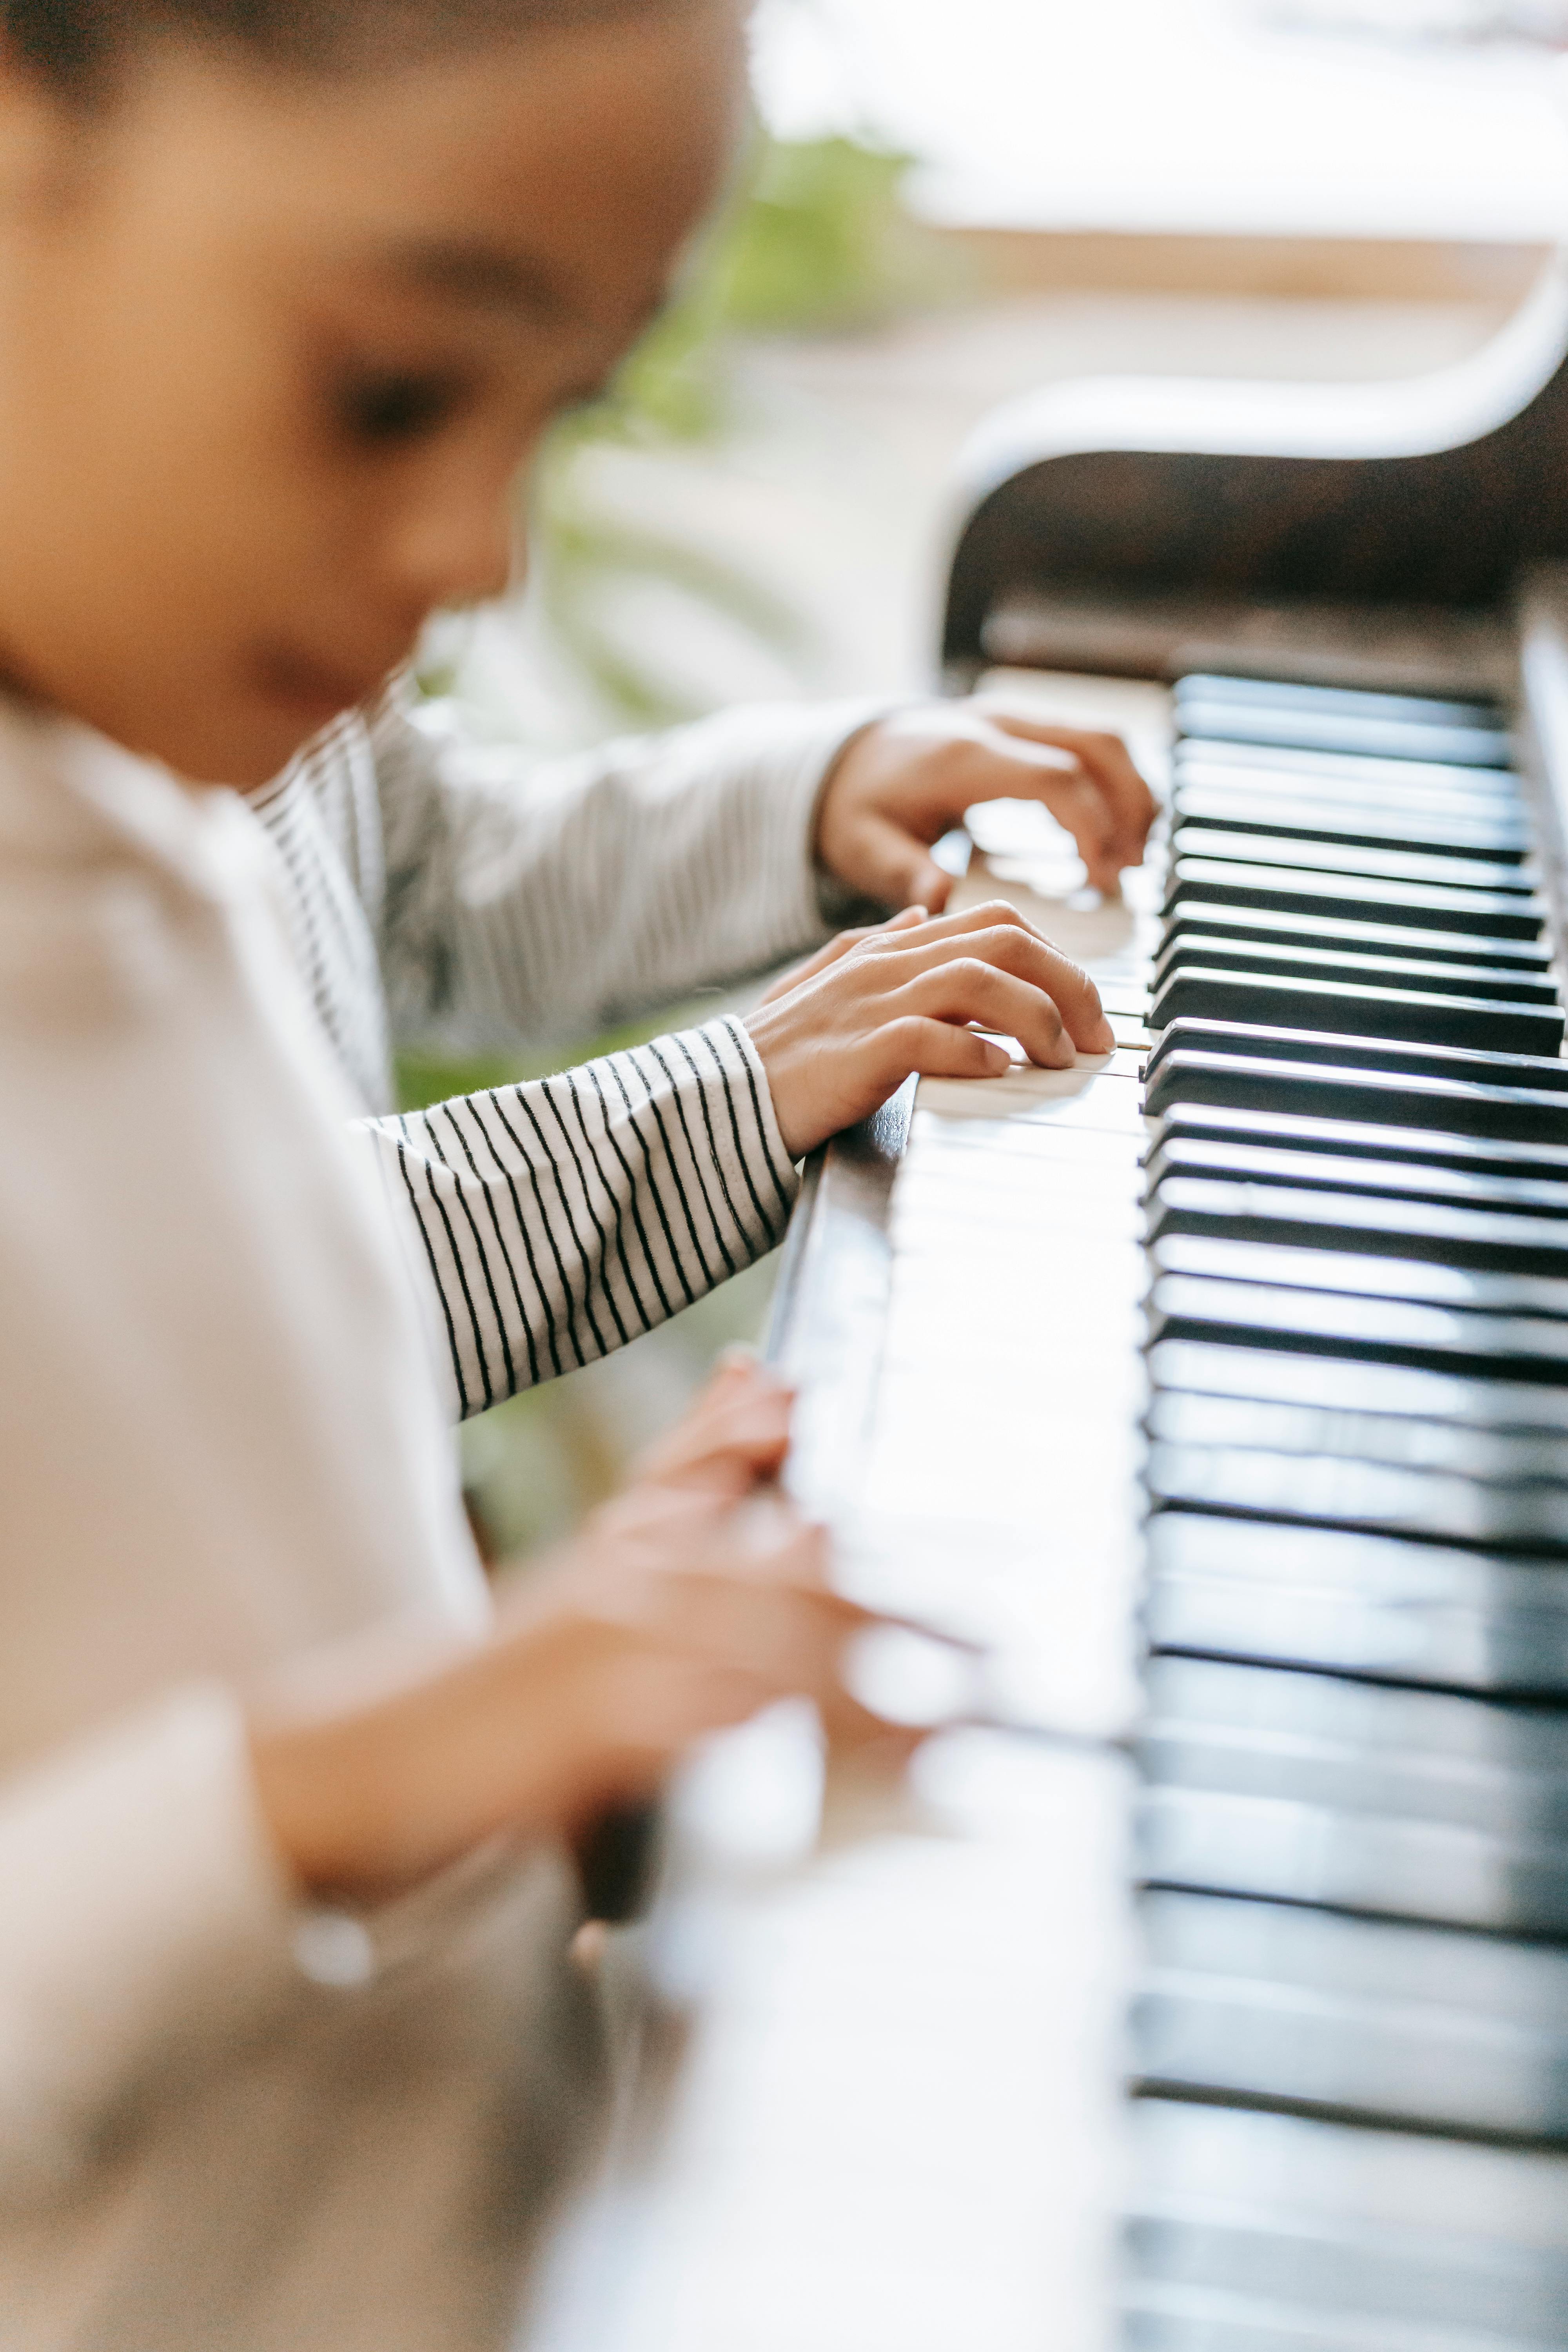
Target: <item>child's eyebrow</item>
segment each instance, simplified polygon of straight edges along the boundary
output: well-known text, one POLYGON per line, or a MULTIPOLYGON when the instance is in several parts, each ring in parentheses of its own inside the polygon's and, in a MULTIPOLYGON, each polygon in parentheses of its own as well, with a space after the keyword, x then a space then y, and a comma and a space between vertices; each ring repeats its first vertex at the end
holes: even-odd
POLYGON ((542 265, 519 250, 481 243, 432 238, 398 245, 386 258, 394 273, 428 290, 446 294, 478 308, 523 313, 531 320, 560 320, 571 310, 555 280, 542 265))

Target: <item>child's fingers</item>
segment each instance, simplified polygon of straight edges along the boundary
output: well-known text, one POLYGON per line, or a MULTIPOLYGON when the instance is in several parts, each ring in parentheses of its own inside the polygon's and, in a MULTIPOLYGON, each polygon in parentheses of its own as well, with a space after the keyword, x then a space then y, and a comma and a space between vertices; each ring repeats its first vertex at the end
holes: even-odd
POLYGON ((845 1659, 852 1641, 875 1621, 869 1612, 822 1586, 742 1575, 679 1573, 669 1579, 660 1596, 659 1639, 673 1642, 687 1654, 752 1678, 767 1697, 805 1696, 826 1713, 858 1706, 845 1685, 845 1659))
POLYGON ((887 949, 899 952, 910 946, 953 939, 1006 923, 1040 940, 1046 936, 1008 900, 999 898, 979 902, 952 913, 921 917, 921 909, 906 908, 903 915, 862 934, 854 941, 871 954, 887 949), (920 939, 912 942, 895 936, 899 931, 919 929, 920 939))
MULTIPOLYGON (((1048 725, 1006 706, 988 705, 984 712, 990 723, 1006 736, 1068 751, 1079 763, 1085 780, 1100 796, 1111 824, 1113 855, 1122 863, 1136 863, 1142 856, 1150 829, 1158 813, 1158 803, 1122 739, 1112 732, 1048 725)), ((1047 772, 1040 796, 1049 804, 1050 780, 1047 772)))
POLYGON ((958 1017, 984 1019, 977 993, 987 986, 983 967, 1015 977, 1047 1000, 1077 1049, 1089 1053, 1108 1051, 1113 1042, 1096 986, 1083 969, 1014 915, 1005 902, 992 901, 939 925, 927 925, 886 961, 889 972, 945 971, 963 977, 978 997, 973 1010, 958 1017))
POLYGON ((909 1076, 997 1079, 1007 1076, 1014 1066, 1006 1046, 972 1028, 942 1018, 911 1015, 887 1025, 868 1045, 866 1065, 870 1094, 883 1099, 909 1076))
MULTIPOLYGON (((696 1558, 719 1536, 738 1497, 714 1481, 672 1479, 642 1479, 596 1508, 588 1518, 580 1538, 563 1554, 559 1572, 568 1578, 591 1571, 610 1579, 696 1558)), ((529 1579, 520 1592, 525 1608, 530 1595, 539 1589, 538 1579, 529 1579)))
POLYGON ((810 956, 787 968, 773 980, 757 1001, 764 1005, 787 993, 837 962, 854 949, 886 933, 906 929, 928 919, 928 911, 922 905, 903 908, 881 924, 856 927, 841 931, 810 956))
POLYGON ((689 1414, 642 1454, 635 1473, 639 1481, 667 1484, 710 1483, 737 1494, 777 1470, 787 1449, 794 1391, 779 1376, 754 1360, 737 1355, 722 1363, 689 1414))
POLYGON ((1050 995, 1079 1050, 1105 1051, 1108 1034, 1098 990, 1087 971, 1056 947, 1005 899, 990 899, 951 915, 907 920, 901 919, 850 940, 868 969, 865 976, 874 990, 879 974, 930 967, 961 957, 977 958, 1011 971, 1050 995))
MULTIPOLYGON (((778 1674, 730 1659, 674 1653, 629 1663, 622 1672, 607 1714, 614 1729, 564 1812, 566 1827, 591 1818, 605 1802, 644 1800, 655 1796, 682 1756, 713 1733, 741 1726, 793 1692, 778 1674)), ((921 1728, 889 1723, 831 1684, 815 1696, 829 1746, 836 1755, 895 1778, 930 1733, 921 1728)))
POLYGON ((906 917, 915 913, 917 899, 937 907, 944 903, 952 882, 932 857, 929 840, 911 831, 902 812, 888 814, 866 808, 855 823, 853 840, 853 870, 856 886, 868 896, 882 903, 897 906, 906 917))
POLYGON ((910 1009, 925 1017, 957 1024, 978 1023, 983 1028, 1016 1037, 1034 1064, 1046 1068, 1072 1067, 1077 1058, 1058 1008, 1051 998, 1015 976, 984 965, 950 964, 927 970, 903 993, 910 1009))

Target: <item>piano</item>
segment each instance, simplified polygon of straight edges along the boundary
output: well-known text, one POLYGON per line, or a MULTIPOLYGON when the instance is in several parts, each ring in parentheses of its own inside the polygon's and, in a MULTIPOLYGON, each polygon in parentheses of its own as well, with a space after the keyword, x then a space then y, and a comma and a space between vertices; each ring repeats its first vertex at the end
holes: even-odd
POLYGON ((1011 895, 1094 971, 1119 1043, 1078 1070, 911 1087, 811 1165, 787 1245, 770 1347, 802 1384, 793 1486, 832 1526, 847 1589, 984 1646, 955 1699, 914 1637, 864 1662, 889 1707, 943 1720, 902 1790, 823 1763, 811 1723, 787 1708, 713 1748, 673 1795, 658 1896, 609 1963, 626 2091, 605 2170, 563 2221, 522 2338, 538 2352, 1542 2352, 1568 2343, 1568 1061, 1563 1051, 1568 799, 1568 289, 1555 268, 1494 349, 1440 380, 1351 391, 1112 384, 1061 390, 998 417, 973 451, 944 638, 951 685, 1123 728, 1164 793, 1168 818, 1121 904, 1087 901, 1048 823, 1006 807, 974 812, 967 895, 1011 895))

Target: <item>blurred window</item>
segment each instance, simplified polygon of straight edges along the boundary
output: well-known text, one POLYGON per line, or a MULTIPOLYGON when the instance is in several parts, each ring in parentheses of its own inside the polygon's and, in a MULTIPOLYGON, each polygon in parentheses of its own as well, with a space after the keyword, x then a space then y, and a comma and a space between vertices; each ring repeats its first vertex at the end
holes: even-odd
POLYGON ((763 0, 755 29, 757 96, 769 128, 789 139, 847 131, 915 155, 922 166, 910 192, 917 209, 945 225, 1022 228, 1542 241, 1568 234, 1568 125, 1555 47, 1568 46, 1568 7, 1556 0, 763 0))

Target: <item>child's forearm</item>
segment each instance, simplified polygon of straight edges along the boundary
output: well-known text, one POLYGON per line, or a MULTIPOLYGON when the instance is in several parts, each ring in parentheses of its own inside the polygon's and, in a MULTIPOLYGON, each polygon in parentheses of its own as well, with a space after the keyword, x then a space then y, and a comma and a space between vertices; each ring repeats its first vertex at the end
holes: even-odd
POLYGON ((649 1329, 752 1263, 781 1240, 797 1183, 753 1049, 738 1021, 719 1019, 541 1079, 455 1099, 402 1118, 366 1122, 362 1134, 378 1158, 394 1213, 412 1224, 410 1261, 428 1276, 447 1348, 449 1404, 459 1418, 599 1357, 649 1329))
POLYGON ((372 1903, 403 1893, 499 1834, 521 1841, 571 1835, 608 1806, 650 1794, 691 1742, 798 1691, 842 1712, 838 1653, 866 1615, 823 1587, 819 1538, 795 1521, 763 1559, 727 1529, 728 1508, 702 1494, 680 1497, 662 1527, 616 1529, 592 1547, 605 1556, 568 1561, 531 1601, 525 1622, 460 1657, 445 1659, 393 1693, 291 1722, 261 1717, 251 1723, 251 1759, 262 1813, 299 1887, 311 1894, 372 1903))
POLYGON ((374 1685, 345 1671, 337 1699, 294 1715, 258 1710, 249 1726, 256 1794, 277 1851, 300 1891, 370 1902, 398 1894, 492 1838, 571 1837, 608 1807, 647 1795, 690 1742, 790 1692, 814 1696, 838 1723, 872 1728, 840 1687, 839 1654, 866 1614, 826 1589, 823 1538, 775 1495, 753 1501, 780 1466, 788 1440, 790 1393, 773 1375, 743 1359, 731 1359, 679 1427, 647 1460, 640 1484, 602 1509, 560 1562, 531 1578, 487 1641, 406 1654, 391 1674, 383 1659, 374 1685))

